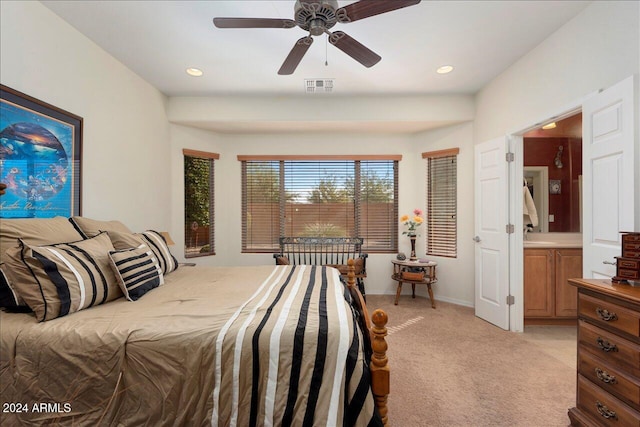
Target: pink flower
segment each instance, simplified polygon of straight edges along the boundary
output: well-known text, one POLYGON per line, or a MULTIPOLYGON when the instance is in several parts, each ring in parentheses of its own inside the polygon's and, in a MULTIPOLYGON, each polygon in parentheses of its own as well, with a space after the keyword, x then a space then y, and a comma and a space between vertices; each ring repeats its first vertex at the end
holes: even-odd
POLYGON ((422 216, 423 214, 422 210, 416 208, 413 212, 414 214, 414 215, 418 216, 422 216))

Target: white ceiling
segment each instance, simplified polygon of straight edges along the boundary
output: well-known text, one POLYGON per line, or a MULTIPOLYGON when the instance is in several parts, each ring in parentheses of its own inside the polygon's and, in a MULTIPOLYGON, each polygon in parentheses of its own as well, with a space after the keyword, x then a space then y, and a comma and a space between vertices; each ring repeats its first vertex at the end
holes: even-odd
MULTIPOLYGON (((294 1, 243 0, 229 1, 42 1, 41 2, 167 96, 246 95, 303 95, 305 78, 335 78, 334 95, 392 95, 473 94, 576 15, 588 5, 588 1, 423 1, 417 5, 347 24, 338 23, 332 30, 342 30, 383 57, 381 63, 367 69, 331 45, 327 45, 325 36, 318 36, 293 75, 281 76, 276 73, 295 42, 306 34, 301 28, 285 29, 218 29, 212 25, 212 17, 242 17, 293 18, 294 1), (446 75, 437 75, 434 69, 443 64, 455 65, 455 71, 446 75), (204 76, 195 79, 185 73, 187 66, 204 69, 204 76)), ((354 1, 338 1, 343 6, 354 1)))

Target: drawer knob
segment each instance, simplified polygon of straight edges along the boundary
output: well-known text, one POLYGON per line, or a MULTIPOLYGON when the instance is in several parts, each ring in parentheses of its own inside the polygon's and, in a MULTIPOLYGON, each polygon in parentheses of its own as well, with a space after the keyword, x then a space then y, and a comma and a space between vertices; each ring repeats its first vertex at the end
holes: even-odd
POLYGON ((597 342, 598 347, 602 350, 606 352, 617 352, 618 350, 617 346, 614 344, 609 343, 609 342, 604 340, 600 337, 598 337, 597 342))
POLYGON ((595 368, 596 376, 603 382, 609 384, 616 384, 617 382, 616 377, 597 367, 595 368))
POLYGON ((596 307, 596 312, 600 319, 606 321, 615 321, 618 319, 617 314, 613 312, 609 312, 608 310, 598 307, 597 309, 596 307))
POLYGON ((598 401, 596 401, 596 404, 597 410, 603 418, 608 419, 617 419, 616 412, 611 410, 605 405, 598 401))

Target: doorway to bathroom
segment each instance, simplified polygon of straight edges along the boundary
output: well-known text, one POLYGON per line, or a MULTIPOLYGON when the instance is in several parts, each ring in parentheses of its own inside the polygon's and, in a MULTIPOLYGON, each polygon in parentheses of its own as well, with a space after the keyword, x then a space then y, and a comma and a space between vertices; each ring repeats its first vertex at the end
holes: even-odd
MULTIPOLYGON (((582 114, 578 112, 560 120, 550 122, 528 132, 523 135, 523 154, 524 178, 529 191, 534 201, 537 214, 538 224, 533 227, 533 232, 572 233, 580 233, 582 226, 581 216, 582 196, 582 114)), ((528 222, 523 218, 526 226, 528 222)))
POLYGON ((548 122, 523 134, 523 271, 523 304, 525 333, 533 325, 574 325, 577 318, 577 289, 568 283, 567 278, 582 277, 582 236, 581 232, 582 178, 582 113, 578 112, 561 119, 548 122))

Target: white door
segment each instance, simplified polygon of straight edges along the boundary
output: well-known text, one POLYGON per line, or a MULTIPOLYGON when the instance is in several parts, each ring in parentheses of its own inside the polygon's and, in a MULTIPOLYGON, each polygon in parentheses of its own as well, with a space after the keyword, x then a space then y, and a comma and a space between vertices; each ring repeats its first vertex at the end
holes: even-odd
POLYGON ((509 330, 509 308, 507 301, 509 286, 508 276, 509 270, 509 235, 506 230, 508 219, 508 164, 506 160, 507 142, 505 137, 479 144, 475 148, 475 265, 475 315, 503 329, 509 330))
POLYGON ((610 278, 616 274, 615 257, 621 255, 620 231, 634 231, 634 206, 636 194, 634 188, 634 79, 630 77, 587 100, 583 105, 583 273, 585 278, 610 278))

